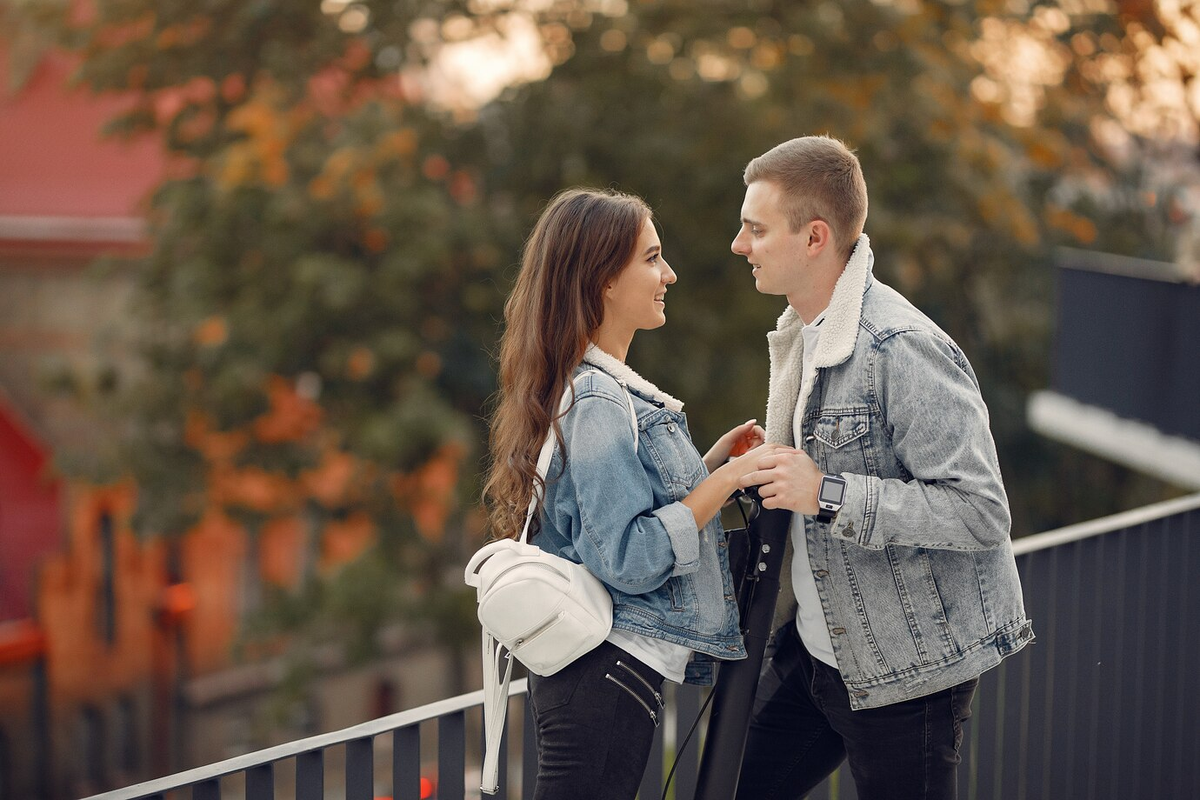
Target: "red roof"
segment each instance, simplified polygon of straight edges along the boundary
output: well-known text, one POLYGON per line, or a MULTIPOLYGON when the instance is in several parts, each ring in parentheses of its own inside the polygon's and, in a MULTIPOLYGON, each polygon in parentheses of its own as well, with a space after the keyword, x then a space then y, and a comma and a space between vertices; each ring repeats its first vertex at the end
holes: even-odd
MULTIPOLYGON (((146 137, 132 143, 100 136, 103 125, 131 102, 128 97, 94 95, 89 90, 68 88, 67 83, 76 63, 66 54, 51 51, 44 56, 27 83, 12 95, 8 89, 9 74, 8 49, 0 40, 0 141, 0 218, 11 217, 72 218, 126 218, 142 216, 142 203, 162 174, 164 159, 159 143, 146 137)), ((2 238, 13 238, 9 231, 2 238)))

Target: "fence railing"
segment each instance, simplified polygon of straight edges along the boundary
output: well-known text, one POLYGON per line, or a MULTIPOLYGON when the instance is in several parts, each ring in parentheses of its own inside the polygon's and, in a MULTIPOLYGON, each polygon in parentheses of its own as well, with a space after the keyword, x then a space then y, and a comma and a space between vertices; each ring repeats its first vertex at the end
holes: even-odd
MULTIPOLYGON (((1195 495, 1016 541, 1014 548, 1037 641, 981 678, 960 769, 960 797, 1009 799, 1200 797, 1200 695, 1189 679, 1200 664, 1200 588, 1190 583, 1200 567, 1200 495, 1195 495)), ((199 800, 239 797, 261 800, 294 794, 275 784, 283 774, 299 800, 319 800, 327 796, 371 800, 385 794, 400 800, 477 798, 482 692, 474 692, 335 732, 311 737, 97 796, 95 800, 190 797, 199 800), (344 774, 342 785, 327 789, 326 763, 335 763, 344 774)), ((525 681, 514 682, 498 798, 531 798, 536 761, 525 701, 525 681)), ((642 800, 660 798, 665 772, 701 707, 702 692, 689 686, 670 692, 666 723, 659 729, 640 794, 642 800)), ((670 794, 678 800, 693 798, 700 754, 699 732, 680 756, 670 794)), ((845 765, 809 796, 815 800, 850 800, 858 796, 845 765)))

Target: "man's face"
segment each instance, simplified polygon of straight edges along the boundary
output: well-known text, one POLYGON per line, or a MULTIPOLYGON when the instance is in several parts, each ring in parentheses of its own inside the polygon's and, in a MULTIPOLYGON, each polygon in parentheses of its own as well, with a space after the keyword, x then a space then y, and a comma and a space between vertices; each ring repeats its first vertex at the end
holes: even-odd
POLYGON ((731 246, 731 251, 746 258, 750 264, 758 292, 770 295, 790 295, 803 289, 803 280, 806 270, 808 234, 805 226, 798 232, 792 232, 781 203, 782 193, 775 183, 761 179, 750 184, 747 188, 741 211, 741 227, 731 246))

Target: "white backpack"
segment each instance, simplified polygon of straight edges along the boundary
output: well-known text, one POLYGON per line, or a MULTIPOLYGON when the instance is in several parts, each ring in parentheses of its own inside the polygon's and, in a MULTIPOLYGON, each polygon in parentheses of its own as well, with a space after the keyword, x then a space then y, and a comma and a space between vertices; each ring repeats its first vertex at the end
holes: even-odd
MULTIPOLYGON (((505 722, 513 656, 533 673, 543 677, 552 675, 606 640, 612 625, 612 600, 607 588, 582 565, 547 552, 527 541, 530 524, 540 496, 535 488, 520 538, 493 541, 477 551, 465 567, 464 581, 477 589, 478 615, 482 628, 485 748, 481 790, 489 795, 498 792, 499 748, 505 722), (501 658, 508 659, 501 676, 501 658)), ((555 446, 552 428, 539 452, 537 473, 544 481, 555 446)), ((636 453, 638 436, 637 421, 631 397, 627 393, 636 453)), ((559 404, 559 416, 567 411, 573 394, 568 387, 559 404)))

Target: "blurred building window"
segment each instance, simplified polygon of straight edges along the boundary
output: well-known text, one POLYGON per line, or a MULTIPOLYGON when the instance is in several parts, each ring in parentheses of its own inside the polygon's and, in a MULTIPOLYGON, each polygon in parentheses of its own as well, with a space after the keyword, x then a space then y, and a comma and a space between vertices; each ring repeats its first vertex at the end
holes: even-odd
POLYGON ((101 792, 106 788, 105 767, 106 742, 104 721, 100 710, 93 706, 84 706, 81 713, 80 723, 81 727, 81 752, 86 786, 89 793, 101 792))
POLYGON ((113 645, 116 640, 115 541, 111 512, 103 511, 98 519, 98 533, 100 553, 100 579, 97 585, 96 610, 95 620, 97 636, 108 645, 113 645))
POLYGON ((14 797, 12 786, 14 782, 12 775, 12 764, 10 743, 4 731, 0 728, 0 800, 9 800, 14 797))
POLYGON ((247 539, 247 545, 241 571, 241 614, 243 618, 260 610, 262 606, 263 589, 261 571, 259 541, 257 537, 252 536, 247 539))
POLYGON ((119 746, 118 763, 123 773, 128 776, 132 776, 136 774, 139 768, 139 728, 136 710, 136 703, 132 697, 125 695, 119 698, 117 705, 117 734, 119 746))
POLYGON ((399 693, 394 681, 385 677, 379 679, 375 685, 371 712, 374 719, 392 714, 397 711, 399 693))

